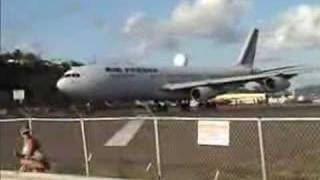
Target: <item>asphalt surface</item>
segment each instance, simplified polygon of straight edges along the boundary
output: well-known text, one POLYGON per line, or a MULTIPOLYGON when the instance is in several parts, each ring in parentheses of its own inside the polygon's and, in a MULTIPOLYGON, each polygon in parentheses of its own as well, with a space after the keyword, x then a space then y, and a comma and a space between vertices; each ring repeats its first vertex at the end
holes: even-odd
MULTIPOLYGON (((256 122, 230 122, 230 146, 226 147, 210 146, 197 146, 197 121, 163 121, 159 123, 162 179, 167 180, 183 179, 188 180, 212 180, 218 169, 220 173, 219 180, 247 179, 245 180, 261 179, 260 154, 256 122)), ((125 125, 127 121, 109 121, 107 122, 86 122, 85 126, 90 157, 90 174, 94 176, 130 178, 156 179, 157 175, 153 125, 151 121, 146 122, 127 147, 104 147, 105 142, 125 125)), ((289 180, 294 179, 320 179, 320 173, 319 165, 320 159, 320 122, 264 122, 263 126, 267 171, 269 179, 289 180)), ((79 174, 84 174, 85 170, 80 125, 76 122, 34 122, 33 127, 34 135, 41 141, 43 151, 47 154, 52 166, 51 173, 79 174)), ((204 110, 182 111, 175 109, 164 112, 156 113, 162 116, 202 116, 251 117, 262 116, 313 117, 320 117, 319 106, 305 106, 300 105, 296 106, 266 107, 268 106, 257 107, 248 106, 242 107, 222 107, 217 110, 208 109, 204 110)), ((1 169, 17 169, 17 163, 13 155, 13 149, 21 149, 21 141, 18 134, 20 126, 25 125, 23 121, 13 123, 0 123, 0 161, 1 169)), ((127 110, 121 110, 117 109, 104 112, 110 116, 124 116, 137 115, 143 112, 143 109, 127 110)), ((93 116, 100 116, 102 112, 98 112, 93 116)))
MULTIPOLYGON (((263 105, 252 105, 230 106, 220 106, 216 109, 211 107, 207 108, 185 110, 175 107, 171 107, 166 111, 157 111, 154 113, 158 116, 177 116, 200 117, 255 117, 259 116, 264 117, 320 117, 320 104, 301 104, 267 105, 261 104, 263 105)), ((8 113, 4 115, 0 115, 0 119, 12 118, 27 117, 55 117, 79 117, 79 115, 86 117, 113 117, 134 116, 147 113, 145 109, 140 107, 140 108, 130 105, 127 106, 118 106, 110 108, 105 108, 92 111, 88 111, 83 107, 78 107, 76 111, 75 109, 70 107, 28 107, 12 108, 8 109, 8 113)))

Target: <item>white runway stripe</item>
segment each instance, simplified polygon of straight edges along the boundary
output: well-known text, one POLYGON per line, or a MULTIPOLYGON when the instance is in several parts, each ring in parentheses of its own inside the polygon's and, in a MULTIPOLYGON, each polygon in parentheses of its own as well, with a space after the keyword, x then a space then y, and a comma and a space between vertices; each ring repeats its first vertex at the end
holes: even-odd
POLYGON ((127 146, 130 142, 135 136, 136 134, 142 126, 144 122, 144 120, 136 120, 134 121, 130 121, 126 124, 109 139, 104 145, 105 146, 127 146))

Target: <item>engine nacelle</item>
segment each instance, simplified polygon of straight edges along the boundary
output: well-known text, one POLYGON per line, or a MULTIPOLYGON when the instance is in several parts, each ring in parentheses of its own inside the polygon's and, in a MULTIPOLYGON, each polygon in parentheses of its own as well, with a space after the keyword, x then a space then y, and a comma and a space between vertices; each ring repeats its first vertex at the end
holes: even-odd
POLYGON ((218 93, 218 91, 213 89, 209 87, 198 87, 191 90, 191 98, 196 101, 199 102, 204 102, 208 100, 208 99, 213 97, 217 95, 218 93))
POLYGON ((264 92, 265 90, 265 89, 262 84, 261 84, 257 82, 249 82, 244 85, 244 89, 251 92, 264 92))
POLYGON ((287 79, 280 77, 273 77, 271 78, 266 79, 263 81, 263 85, 266 90, 266 91, 271 92, 276 92, 285 90, 290 87, 290 83, 287 79))

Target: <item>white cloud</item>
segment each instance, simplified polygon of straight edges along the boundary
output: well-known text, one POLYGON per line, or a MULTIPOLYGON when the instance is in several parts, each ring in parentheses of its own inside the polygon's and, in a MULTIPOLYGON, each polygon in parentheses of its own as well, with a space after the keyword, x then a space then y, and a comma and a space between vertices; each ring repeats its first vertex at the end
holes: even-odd
POLYGON ((143 13, 136 13, 134 14, 126 20, 125 26, 123 28, 123 32, 131 35, 135 35, 140 36, 145 35, 145 33, 150 33, 152 28, 154 24, 149 20, 147 19, 143 13))
POLYGON ((183 2, 176 7, 173 11, 169 20, 165 23, 165 27, 169 33, 178 34, 197 36, 210 37, 223 42, 233 40, 237 34, 237 27, 239 24, 239 20, 241 16, 245 14, 248 9, 250 0, 241 0, 243 1, 235 0, 197 0, 193 3, 183 2))
POLYGON ((281 49, 292 48, 300 49, 313 48, 320 48, 320 7, 314 7, 306 5, 301 5, 296 7, 289 10, 281 15, 278 19, 276 23, 269 32, 268 31, 263 39, 263 45, 269 48, 277 50, 281 49))
POLYGON ((122 30, 125 34, 129 36, 133 39, 139 41, 139 44, 131 49, 131 53, 141 56, 148 54, 154 49, 160 47, 167 50, 174 50, 178 49, 178 42, 177 38, 165 32, 162 25, 155 20, 147 17, 141 13, 137 13, 132 16, 128 18, 125 25, 122 30))
POLYGON ((141 50, 141 47, 147 52, 151 49, 160 47, 165 49, 174 50, 178 49, 180 39, 193 37, 198 38, 209 38, 216 41, 225 43, 230 42, 234 42, 237 38, 239 34, 238 28, 240 18, 245 14, 252 0, 195 0, 192 4, 188 1, 183 1, 174 8, 168 19, 160 21, 156 19, 148 18, 142 13, 137 13, 128 18, 124 27, 123 28, 123 32, 131 37, 141 41, 141 46, 137 49, 141 50))

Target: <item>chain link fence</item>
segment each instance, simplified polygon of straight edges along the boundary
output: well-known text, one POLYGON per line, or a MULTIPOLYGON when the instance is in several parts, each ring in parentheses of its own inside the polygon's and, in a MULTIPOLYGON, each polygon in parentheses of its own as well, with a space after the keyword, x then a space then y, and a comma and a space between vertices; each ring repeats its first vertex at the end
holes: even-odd
POLYGON ((138 117, 97 118, 47 119, 40 118, 4 119, 0 120, 0 164, 2 170, 14 170, 18 169, 18 163, 13 154, 14 149, 20 150, 23 142, 19 136, 19 130, 23 125, 31 124, 33 135, 40 141, 43 150, 48 157, 52 167, 50 171, 53 173, 74 174, 93 176, 131 178, 136 179, 154 179, 173 180, 178 179, 193 180, 197 179, 202 180, 230 180, 237 179, 250 180, 261 179, 265 180, 320 179, 320 169, 320 118, 198 118, 168 117, 138 117), (230 121, 230 146, 208 146, 198 145, 198 121, 230 121), (110 139, 116 139, 114 143, 118 143, 116 135, 128 140, 126 145, 110 145, 110 139), (118 134, 122 131, 135 132, 128 138, 129 133, 118 134), (127 125, 136 121, 141 121, 137 124, 127 125), (158 131, 154 128, 157 121, 158 131))

